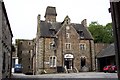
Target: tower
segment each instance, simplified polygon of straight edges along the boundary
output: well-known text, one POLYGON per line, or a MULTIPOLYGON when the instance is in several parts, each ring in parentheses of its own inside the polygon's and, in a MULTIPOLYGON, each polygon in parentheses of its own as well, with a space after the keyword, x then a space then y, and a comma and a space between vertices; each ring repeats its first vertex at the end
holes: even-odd
POLYGON ((52 22, 56 22, 56 15, 57 17, 56 8, 54 7, 49 6, 46 8, 46 12, 44 18, 45 16, 45 21, 52 23, 52 22))

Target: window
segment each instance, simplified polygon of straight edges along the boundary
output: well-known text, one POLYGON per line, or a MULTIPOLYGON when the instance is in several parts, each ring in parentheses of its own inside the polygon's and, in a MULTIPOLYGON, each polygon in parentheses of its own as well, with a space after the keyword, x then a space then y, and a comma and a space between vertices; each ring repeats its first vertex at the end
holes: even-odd
POLYGON ((5 70, 6 64, 6 59, 5 55, 6 56, 4 51, 3 58, 3 67, 2 65, 3 69, 4 70, 5 70))
POLYGON ((68 25, 69 22, 68 18, 66 22, 67 22, 68 25))
POLYGON ((53 57, 53 66, 56 67, 56 57, 53 57))
POLYGON ((84 38, 84 34, 83 30, 79 30, 77 31, 80 37, 80 38, 84 38))
POLYGON ((56 56, 51 56, 50 59, 50 67, 56 67, 56 56))
POLYGON ((50 67, 52 67, 52 57, 50 57, 50 67))
POLYGON ((29 62, 31 60, 29 57, 29 62))
POLYGON ((80 50, 86 50, 86 44, 85 43, 81 43, 80 46, 80 50))
POLYGON ((29 69, 31 69, 31 66, 28 66, 29 69))
POLYGON ((72 49, 71 48, 71 43, 65 43, 65 48, 68 50, 72 49))
POLYGON ((50 49, 55 49, 55 42, 51 42, 50 45, 50 49))
POLYGON ((28 41, 28 45, 31 45, 33 43, 29 42, 28 41))
POLYGON ((82 30, 81 30, 79 34, 80 34, 80 38, 84 38, 84 34, 82 30))

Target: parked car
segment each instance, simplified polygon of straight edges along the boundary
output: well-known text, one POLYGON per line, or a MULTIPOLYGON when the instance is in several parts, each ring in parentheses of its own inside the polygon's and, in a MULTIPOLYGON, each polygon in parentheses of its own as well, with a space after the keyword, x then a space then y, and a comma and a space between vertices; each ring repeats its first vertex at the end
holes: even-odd
POLYGON ((104 67, 103 70, 105 72, 117 72, 117 66, 113 65, 108 65, 104 67))
POLYGON ((117 72, 117 66, 116 65, 112 65, 112 71, 110 72, 117 72))
POLYGON ((17 73, 22 73, 22 65, 20 64, 15 64, 14 72, 17 73))

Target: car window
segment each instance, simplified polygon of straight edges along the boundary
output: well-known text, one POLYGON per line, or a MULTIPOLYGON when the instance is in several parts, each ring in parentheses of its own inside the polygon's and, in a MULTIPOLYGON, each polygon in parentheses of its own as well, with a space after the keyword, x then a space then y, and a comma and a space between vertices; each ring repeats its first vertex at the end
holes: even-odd
POLYGON ((19 65, 15 65, 15 68, 21 68, 23 66, 19 65))

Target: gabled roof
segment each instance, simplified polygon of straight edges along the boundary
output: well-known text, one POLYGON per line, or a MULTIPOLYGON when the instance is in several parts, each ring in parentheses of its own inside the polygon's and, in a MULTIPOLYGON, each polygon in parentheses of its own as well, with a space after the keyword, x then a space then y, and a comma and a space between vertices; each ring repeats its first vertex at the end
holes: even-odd
MULTIPOLYGON (((44 21, 41 21, 40 24, 40 31, 41 37, 51 37, 56 36, 52 34, 50 29, 53 29, 54 28, 56 34, 58 32, 62 25, 62 22, 49 23, 44 21)), ((81 24, 71 23, 71 24, 75 29, 78 33, 79 30, 82 30, 84 34, 84 38, 82 39, 94 39, 92 37, 87 30, 88 29, 81 24)))
POLYGON ((114 44, 111 44, 111 45, 101 51, 96 57, 99 58, 107 57, 111 56, 115 56, 115 51, 114 44))

